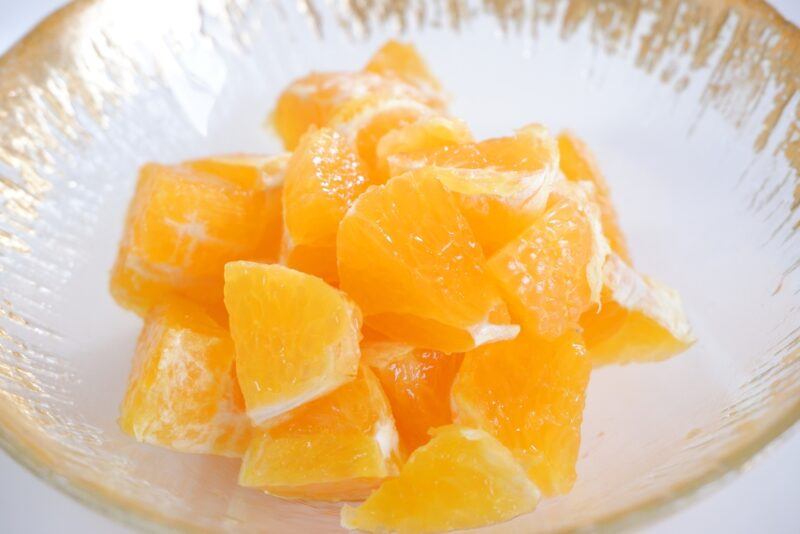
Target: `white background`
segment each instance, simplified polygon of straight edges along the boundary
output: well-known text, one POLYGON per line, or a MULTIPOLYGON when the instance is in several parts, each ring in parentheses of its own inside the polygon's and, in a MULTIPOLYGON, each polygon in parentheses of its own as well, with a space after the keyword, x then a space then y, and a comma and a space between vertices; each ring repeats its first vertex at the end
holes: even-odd
MULTIPOLYGON (((747 471, 685 509, 647 528, 645 532, 661 534, 677 532, 684 533, 716 532, 739 533, 763 532, 800 534, 800 432, 795 432, 777 443, 755 460, 747 471)), ((81 532, 121 533, 130 531, 83 507, 37 479, 0 452, 0 533, 14 534, 23 532, 34 534, 50 532, 74 533, 81 532)), ((4 51, 35 24, 38 20, 61 4, 63 0, 0 0, 0 54, 4 51)), ((775 0, 774 4, 784 15, 795 23, 800 25, 800 0, 775 0)))

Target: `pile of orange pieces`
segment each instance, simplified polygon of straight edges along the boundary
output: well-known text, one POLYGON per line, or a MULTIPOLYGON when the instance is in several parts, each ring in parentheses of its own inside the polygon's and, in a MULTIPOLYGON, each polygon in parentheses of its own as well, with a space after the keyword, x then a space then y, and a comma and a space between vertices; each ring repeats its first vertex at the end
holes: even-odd
POLYGON ((677 293, 634 270, 605 182, 586 146, 569 132, 553 138, 542 125, 528 124, 504 137, 475 141, 466 123, 449 115, 441 86, 412 46, 389 41, 360 72, 314 73, 290 83, 276 104, 272 120, 289 153, 274 156, 230 155, 142 168, 111 279, 111 293, 120 304, 145 318, 120 419, 122 429, 140 441, 187 452, 242 457, 239 483, 283 498, 365 502, 342 508, 342 526, 368 531, 431 532, 493 524, 533 510, 540 497, 567 493, 574 484, 586 390, 593 365, 661 360, 688 348, 693 339, 677 293))

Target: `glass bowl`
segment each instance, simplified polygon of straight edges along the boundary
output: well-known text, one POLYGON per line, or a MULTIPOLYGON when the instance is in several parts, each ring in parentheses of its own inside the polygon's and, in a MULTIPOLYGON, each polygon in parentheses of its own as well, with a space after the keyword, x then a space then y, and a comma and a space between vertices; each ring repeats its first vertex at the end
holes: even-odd
POLYGON ((588 395, 578 482, 571 494, 543 502, 535 512, 489 530, 510 532, 622 527, 641 523, 677 507, 703 488, 741 469, 755 454, 796 422, 800 408, 800 131, 798 100, 800 32, 760 0, 666 0, 660 3, 576 0, 441 0, 157 1, 91 0, 76 3, 51 16, 0 61, 0 443, 16 459, 62 490, 117 518, 151 529, 326 532, 339 529, 337 505, 287 502, 236 486, 236 461, 174 453, 134 442, 118 430, 116 420, 140 320, 113 305, 106 284, 138 165, 151 160, 169 162, 226 151, 277 152, 281 146, 263 123, 278 92, 290 79, 314 69, 355 69, 390 35, 415 42, 453 95, 453 112, 467 119, 479 136, 501 134, 532 120, 578 132, 595 149, 610 182, 638 267, 680 290, 699 340, 688 352, 664 363, 601 368, 593 374, 588 395))

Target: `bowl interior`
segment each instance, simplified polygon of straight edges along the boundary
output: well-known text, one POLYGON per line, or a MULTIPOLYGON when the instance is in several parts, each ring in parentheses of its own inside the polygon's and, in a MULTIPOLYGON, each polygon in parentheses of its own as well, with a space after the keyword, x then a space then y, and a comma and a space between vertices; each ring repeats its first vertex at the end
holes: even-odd
POLYGON ((649 516, 744 462, 797 419, 800 366, 800 256, 796 78, 800 68, 787 51, 800 42, 797 31, 760 3, 744 1, 666 2, 656 11, 632 3, 549 0, 531 4, 514 2, 157 2, 129 3, 111 0, 78 3, 54 16, 0 62, 0 281, 0 440, 15 456, 82 498, 130 520, 215 529, 336 531, 337 505, 285 502, 236 486, 236 461, 178 454, 133 442, 117 429, 116 419, 141 321, 113 304, 106 287, 138 165, 148 161, 175 162, 195 156, 233 151, 278 152, 282 147, 263 122, 283 85, 310 70, 357 69, 388 36, 414 41, 453 96, 452 112, 468 120, 478 137, 503 134, 528 122, 542 122, 554 130, 568 127, 589 141, 607 175, 638 268, 679 289, 699 340, 687 353, 664 363, 598 369, 591 377, 577 483, 571 494, 543 502, 535 512, 494 529, 535 531, 632 522, 649 516))

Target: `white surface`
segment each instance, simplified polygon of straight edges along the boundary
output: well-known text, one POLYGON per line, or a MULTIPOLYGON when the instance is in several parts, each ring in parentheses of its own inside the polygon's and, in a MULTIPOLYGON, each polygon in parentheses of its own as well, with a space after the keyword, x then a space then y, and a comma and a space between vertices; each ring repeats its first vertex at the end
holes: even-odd
MULTIPOLYGON (((747 472, 721 489, 676 515, 667 518, 647 530, 658 533, 685 532, 762 532, 793 533, 800 532, 800 510, 796 507, 800 499, 800 432, 776 445, 747 472)), ((125 529, 86 509, 33 477, 7 457, 0 453, 0 532, 125 532, 125 529)), ((4 50, 16 39, 25 32, 43 15, 62 2, 55 0, 0 0, 0 50, 4 50)), ((775 3, 795 22, 800 22, 800 4, 795 0, 780 0, 775 3)))

